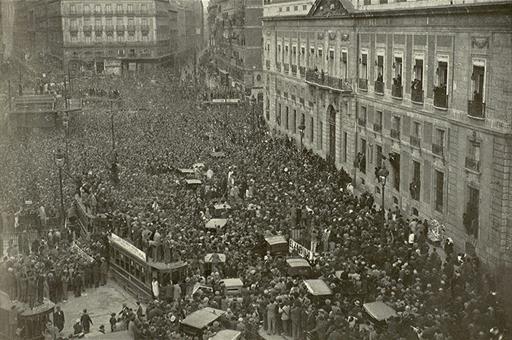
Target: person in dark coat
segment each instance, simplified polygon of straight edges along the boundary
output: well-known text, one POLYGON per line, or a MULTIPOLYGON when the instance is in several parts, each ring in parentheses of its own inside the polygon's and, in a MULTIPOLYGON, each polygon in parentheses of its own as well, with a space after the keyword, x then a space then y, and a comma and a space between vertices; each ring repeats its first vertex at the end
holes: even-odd
POLYGON ((61 310, 60 306, 56 306, 55 311, 53 314, 53 322, 54 326, 58 328, 59 332, 62 332, 65 322, 64 312, 61 310))
POLYGON ((86 309, 84 309, 80 320, 83 328, 84 333, 89 333, 90 331, 90 326, 94 324, 93 323, 92 320, 88 314, 86 309))

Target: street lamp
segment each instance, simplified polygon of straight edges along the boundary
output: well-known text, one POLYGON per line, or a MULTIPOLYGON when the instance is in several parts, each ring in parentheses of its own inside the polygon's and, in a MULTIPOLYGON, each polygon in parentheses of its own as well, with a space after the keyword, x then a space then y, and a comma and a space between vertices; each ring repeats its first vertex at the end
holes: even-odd
POLYGON ((386 168, 384 164, 377 172, 378 180, 381 183, 382 187, 382 201, 381 206, 382 212, 384 215, 385 208, 384 210, 385 192, 385 187, 388 175, 389 175, 389 171, 386 168))
POLYGON ((64 165, 65 161, 65 156, 59 148, 55 154, 55 162, 59 170, 59 179, 60 197, 61 219, 61 227, 65 226, 64 225, 65 219, 64 207, 63 194, 62 173, 62 169, 64 165))
POLYGON ((298 127, 299 132, 300 136, 300 150, 302 153, 303 145, 303 140, 305 128, 304 120, 303 119, 298 127))

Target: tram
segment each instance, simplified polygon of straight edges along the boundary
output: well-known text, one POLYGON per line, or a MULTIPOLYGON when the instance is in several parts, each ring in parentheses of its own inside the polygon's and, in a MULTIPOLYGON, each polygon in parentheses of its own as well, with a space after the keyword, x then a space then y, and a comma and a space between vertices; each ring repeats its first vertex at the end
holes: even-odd
POLYGON ((148 261, 146 253, 127 241, 113 233, 109 236, 110 248, 110 270, 115 280, 126 290, 130 292, 142 300, 151 299, 152 295, 151 282, 155 277, 161 286, 170 282, 183 282, 186 277, 188 265, 185 261, 170 262, 172 263, 148 261))

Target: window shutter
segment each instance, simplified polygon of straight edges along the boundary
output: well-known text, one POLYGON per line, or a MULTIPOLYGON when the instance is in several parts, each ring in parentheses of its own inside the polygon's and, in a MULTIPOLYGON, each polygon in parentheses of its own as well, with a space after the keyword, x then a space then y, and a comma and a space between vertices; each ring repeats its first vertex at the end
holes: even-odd
POLYGON ((408 137, 410 134, 410 126, 411 120, 409 116, 405 115, 404 115, 402 119, 403 123, 402 124, 402 133, 401 133, 404 137, 408 137))
POLYGON ((389 130, 391 129, 391 112, 386 110, 387 111, 383 111, 383 121, 384 119, 383 125, 384 123, 384 129, 389 130))
POLYGON ((431 146, 432 142, 432 123, 426 122, 425 121, 423 128, 424 135, 423 139, 425 144, 425 146, 428 150, 431 146))
POLYGON ((426 159, 424 161, 423 178, 423 182, 421 186, 421 191, 423 194, 423 201, 429 205, 430 205, 431 201, 430 200, 430 193, 433 189, 431 186, 431 181, 432 171, 431 164, 430 160, 426 159))

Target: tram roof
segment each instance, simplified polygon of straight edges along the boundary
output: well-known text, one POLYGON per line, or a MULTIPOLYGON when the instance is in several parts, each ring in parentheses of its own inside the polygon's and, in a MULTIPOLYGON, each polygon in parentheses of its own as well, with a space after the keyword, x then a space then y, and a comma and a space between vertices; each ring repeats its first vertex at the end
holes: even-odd
POLYGON ((213 340, 235 340, 240 338, 241 334, 241 332, 236 330, 227 329, 219 331, 216 335, 215 335, 210 339, 213 340))
POLYGON ((320 279, 312 279, 310 280, 304 280, 306 287, 311 294, 316 296, 327 295, 331 295, 332 291, 325 281, 324 281, 320 279))

